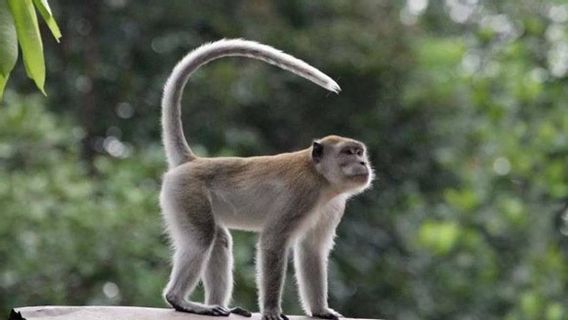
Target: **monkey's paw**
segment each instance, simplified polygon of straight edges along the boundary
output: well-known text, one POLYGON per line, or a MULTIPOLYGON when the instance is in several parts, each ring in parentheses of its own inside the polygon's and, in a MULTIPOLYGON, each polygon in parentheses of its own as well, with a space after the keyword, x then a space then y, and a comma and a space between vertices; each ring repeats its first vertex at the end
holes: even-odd
POLYGON ((198 312, 194 312, 196 313, 204 315, 217 316, 228 316, 231 312, 230 310, 222 306, 218 305, 213 305, 209 307, 204 307, 204 309, 198 312))
POLYGON ((343 317, 341 314, 330 308, 326 308, 326 309, 317 312, 313 312, 312 314, 312 317, 325 319, 337 320, 339 318, 343 317))
POLYGON ((233 307, 230 311, 231 313, 239 315, 245 317, 252 317, 252 313, 249 311, 240 307, 233 307))
POLYGON ((192 313, 201 315, 216 316, 223 316, 228 317, 231 312, 230 310, 222 306, 216 305, 199 305, 187 306, 176 304, 174 305, 172 304, 175 310, 181 312, 192 313))
POLYGON ((283 314, 278 311, 271 311, 265 310, 262 315, 262 320, 289 320, 289 318, 283 314))

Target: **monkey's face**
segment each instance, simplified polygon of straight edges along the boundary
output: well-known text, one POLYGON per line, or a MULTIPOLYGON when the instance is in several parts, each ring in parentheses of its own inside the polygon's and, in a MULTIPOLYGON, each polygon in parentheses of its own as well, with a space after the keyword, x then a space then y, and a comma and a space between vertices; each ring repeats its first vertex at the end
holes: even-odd
POLYGON ((331 136, 314 143, 312 147, 312 156, 316 165, 316 169, 335 187, 344 192, 358 193, 368 188, 374 176, 367 157, 366 149, 364 144, 355 140, 335 136, 331 136))

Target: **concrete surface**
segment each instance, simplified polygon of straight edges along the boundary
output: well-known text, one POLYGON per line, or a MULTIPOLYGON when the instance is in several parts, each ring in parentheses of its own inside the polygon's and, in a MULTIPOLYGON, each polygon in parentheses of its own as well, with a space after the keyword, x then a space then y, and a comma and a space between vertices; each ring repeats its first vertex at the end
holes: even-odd
MULTIPOLYGON (((261 315, 257 313, 253 314, 252 318, 248 318, 233 314, 228 317, 215 317, 177 312, 172 309, 139 307, 111 306, 38 306, 34 307, 29 307, 15 308, 14 310, 21 313, 22 317, 27 320, 120 320, 206 320, 261 320, 261 315)), ((313 320, 314 318, 303 316, 288 316, 290 320, 313 320)), ((351 318, 343 318, 342 319, 348 320, 351 318)))

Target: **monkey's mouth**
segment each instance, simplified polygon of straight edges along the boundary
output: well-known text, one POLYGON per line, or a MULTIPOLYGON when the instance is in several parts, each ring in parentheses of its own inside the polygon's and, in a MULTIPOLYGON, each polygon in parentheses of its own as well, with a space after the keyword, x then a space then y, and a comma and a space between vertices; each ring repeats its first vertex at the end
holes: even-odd
POLYGON ((369 172, 357 172, 359 173, 354 173, 351 175, 350 176, 351 179, 358 180, 367 180, 369 177, 369 172))

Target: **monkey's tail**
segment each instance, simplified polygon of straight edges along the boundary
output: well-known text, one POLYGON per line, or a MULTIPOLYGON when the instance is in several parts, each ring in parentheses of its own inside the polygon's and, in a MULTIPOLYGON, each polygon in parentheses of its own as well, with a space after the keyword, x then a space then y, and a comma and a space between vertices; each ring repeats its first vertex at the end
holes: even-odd
POLYGON ((181 119, 181 100, 184 87, 192 73, 209 62, 227 56, 241 56, 263 61, 289 71, 315 83, 320 86, 332 92, 339 93, 340 89, 339 85, 327 75, 303 61, 270 46, 251 41, 237 39, 222 40, 206 44, 190 52, 175 66, 165 85, 162 101, 162 137, 170 169, 196 158, 189 146, 184 135, 181 119))

